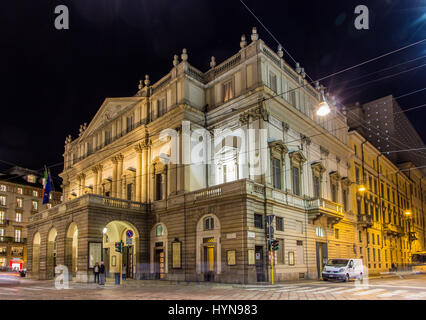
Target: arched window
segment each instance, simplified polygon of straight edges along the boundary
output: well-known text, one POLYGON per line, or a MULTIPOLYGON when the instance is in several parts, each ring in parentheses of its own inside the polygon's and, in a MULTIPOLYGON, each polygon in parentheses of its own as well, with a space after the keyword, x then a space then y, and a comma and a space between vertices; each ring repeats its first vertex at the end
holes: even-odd
POLYGON ((204 230, 213 230, 214 228, 214 218, 212 217, 208 217, 204 219, 204 230))
POLYGON ((159 237, 164 235, 164 228, 162 224, 158 224, 160 225, 157 225, 156 230, 156 236, 159 237))
POLYGON ((316 226, 316 236, 320 237, 324 237, 324 232, 322 227, 318 226, 317 228, 316 226))

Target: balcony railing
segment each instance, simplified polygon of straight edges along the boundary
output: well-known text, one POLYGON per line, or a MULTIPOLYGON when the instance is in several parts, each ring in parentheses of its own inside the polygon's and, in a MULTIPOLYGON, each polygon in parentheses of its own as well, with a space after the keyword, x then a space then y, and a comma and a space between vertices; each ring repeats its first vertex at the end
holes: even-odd
POLYGON ((27 240, 26 238, 22 238, 18 239, 13 237, 7 236, 0 236, 0 243, 14 243, 25 244, 27 240))
POLYGON ((146 204, 139 202, 131 201, 122 199, 114 198, 93 194, 86 194, 74 199, 57 205, 49 209, 40 212, 30 217, 29 222, 34 222, 43 219, 81 207, 88 206, 101 207, 115 209, 124 209, 133 211, 138 212, 145 212, 146 204))
POLYGON ((383 224, 384 232, 388 234, 388 235, 401 236, 404 234, 403 229, 399 226, 392 224, 388 223, 384 223, 386 224, 383 224))
POLYGON ((321 198, 312 200, 307 200, 307 209, 309 218, 313 219, 317 219, 321 216, 326 216, 329 222, 336 223, 341 220, 344 216, 343 209, 343 205, 328 200, 326 199, 321 198))
POLYGON ((371 215, 365 214, 358 214, 357 219, 358 225, 361 227, 365 228, 369 228, 373 226, 373 220, 371 215))

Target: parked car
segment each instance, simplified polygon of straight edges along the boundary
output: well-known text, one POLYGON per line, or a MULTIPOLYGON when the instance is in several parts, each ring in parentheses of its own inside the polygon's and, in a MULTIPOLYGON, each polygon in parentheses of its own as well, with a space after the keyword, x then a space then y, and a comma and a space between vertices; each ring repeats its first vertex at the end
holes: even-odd
POLYGON ((322 279, 325 281, 332 279, 347 281, 350 279, 355 279, 362 280, 364 273, 364 268, 362 259, 329 259, 324 268, 322 274, 322 279))

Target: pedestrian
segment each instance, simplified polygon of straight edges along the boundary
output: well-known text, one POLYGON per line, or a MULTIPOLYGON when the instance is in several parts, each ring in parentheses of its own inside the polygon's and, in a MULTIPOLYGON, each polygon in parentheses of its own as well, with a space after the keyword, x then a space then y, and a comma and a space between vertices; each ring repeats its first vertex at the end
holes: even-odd
POLYGON ((99 283, 99 274, 100 270, 99 263, 96 262, 96 263, 93 270, 94 274, 94 281, 95 283, 99 283))
POLYGON ((100 285, 104 285, 105 283, 105 267, 103 261, 100 262, 99 271, 99 283, 100 285))

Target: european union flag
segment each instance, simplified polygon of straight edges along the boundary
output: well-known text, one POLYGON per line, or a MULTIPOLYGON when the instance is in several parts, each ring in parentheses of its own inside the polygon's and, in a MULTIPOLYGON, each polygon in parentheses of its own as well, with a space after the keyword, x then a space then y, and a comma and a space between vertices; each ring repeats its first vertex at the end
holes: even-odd
POLYGON ((44 179, 45 181, 43 189, 43 197, 42 204, 46 204, 50 202, 49 201, 50 192, 53 190, 51 181, 50 176, 46 168, 45 170, 44 179))

